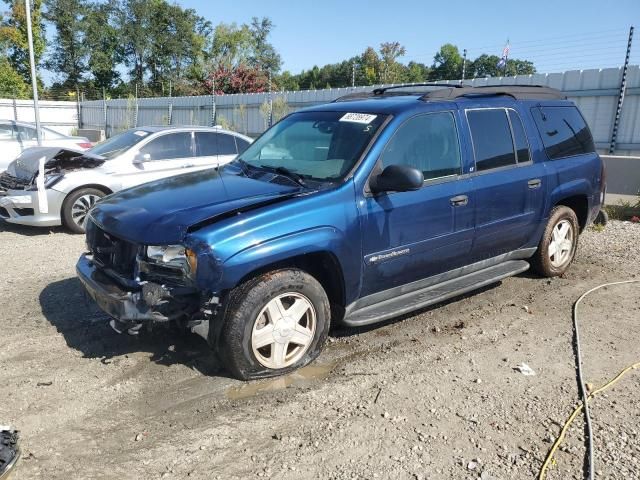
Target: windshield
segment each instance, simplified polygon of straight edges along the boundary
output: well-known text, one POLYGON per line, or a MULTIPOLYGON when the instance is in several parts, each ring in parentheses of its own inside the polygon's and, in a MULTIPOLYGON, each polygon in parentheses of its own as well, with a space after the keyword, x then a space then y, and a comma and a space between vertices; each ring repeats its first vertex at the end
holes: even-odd
POLYGON ((107 159, 111 159, 140 142, 148 136, 150 132, 142 130, 128 130, 100 143, 87 152, 94 155, 98 155, 107 159))
POLYGON ((239 159, 249 166, 292 174, 303 179, 333 182, 343 179, 354 166, 386 118, 386 115, 339 112, 302 112, 292 114, 275 125, 261 137, 248 147, 239 159))

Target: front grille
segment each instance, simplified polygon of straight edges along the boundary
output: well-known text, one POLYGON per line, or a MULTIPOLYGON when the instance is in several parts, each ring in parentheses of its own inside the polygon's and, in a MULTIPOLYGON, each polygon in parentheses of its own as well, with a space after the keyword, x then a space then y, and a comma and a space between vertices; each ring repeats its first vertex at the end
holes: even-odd
POLYGON ((0 176, 0 189, 5 190, 14 190, 23 189, 29 185, 30 181, 25 180, 14 177, 5 171, 0 176))
POLYGON ((134 275, 138 245, 118 238, 106 232, 99 227, 89 218, 86 227, 86 234, 87 244, 97 263, 117 273, 130 279, 133 279, 134 275))
POLYGON ((9 218, 9 214, 7 210, 3 207, 0 207, 0 217, 7 218, 9 218))

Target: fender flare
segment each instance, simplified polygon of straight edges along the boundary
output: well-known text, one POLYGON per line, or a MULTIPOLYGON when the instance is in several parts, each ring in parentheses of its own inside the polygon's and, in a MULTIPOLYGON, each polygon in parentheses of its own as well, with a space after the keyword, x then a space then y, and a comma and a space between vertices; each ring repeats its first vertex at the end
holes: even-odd
POLYGON ((341 270, 340 274, 343 275, 346 269, 352 266, 350 261, 347 265, 344 258, 354 259, 356 263, 359 256, 355 249, 349 248, 343 233, 337 228, 330 226, 322 226, 300 231, 271 239, 241 250, 224 260, 222 264, 223 274, 219 289, 224 290, 233 288, 252 272, 272 264, 285 261, 291 258, 314 253, 328 253, 334 256, 341 270), (337 251, 342 248, 342 252, 337 251))

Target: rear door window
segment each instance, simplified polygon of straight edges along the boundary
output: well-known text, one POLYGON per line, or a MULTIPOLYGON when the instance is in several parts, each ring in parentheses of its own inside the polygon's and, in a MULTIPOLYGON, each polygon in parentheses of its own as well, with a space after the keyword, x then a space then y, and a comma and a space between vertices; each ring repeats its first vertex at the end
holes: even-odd
POLYGON ((595 152, 595 146, 590 132, 582 116, 576 107, 568 106, 566 107, 540 107, 532 108, 532 113, 537 127, 542 138, 547 155, 551 159, 557 159, 572 156, 595 152))
POLYGON ((419 115, 408 120, 400 126, 385 148, 381 158, 384 167, 391 165, 407 165, 422 171, 426 180, 461 174, 461 159, 457 132, 454 117, 450 112, 439 112, 430 114, 419 115))
POLYGON ((150 161, 161 160, 166 160, 192 157, 191 138, 191 132, 180 132, 163 135, 152 140, 140 149, 141 155, 150 154, 150 161))
POLYGON ((513 134, 513 138, 516 146, 517 158, 517 163, 523 163, 531 160, 528 142, 522 122, 518 113, 513 110, 509 109, 508 112, 513 134))
POLYGON ((516 164, 516 159, 511 132, 506 109, 494 109, 467 110, 466 114, 471 132, 477 171, 483 171, 516 164))
POLYGON ((227 134, 207 132, 195 132, 196 148, 196 156, 200 157, 203 156, 230 155, 237 155, 237 147, 233 136, 227 134))

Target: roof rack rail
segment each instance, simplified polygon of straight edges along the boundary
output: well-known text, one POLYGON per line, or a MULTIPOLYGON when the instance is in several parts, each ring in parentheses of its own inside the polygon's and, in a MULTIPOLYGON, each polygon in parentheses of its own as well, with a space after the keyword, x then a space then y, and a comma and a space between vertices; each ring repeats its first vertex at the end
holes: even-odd
MULTIPOLYGON (((420 87, 433 87, 456 88, 466 87, 468 85, 439 83, 414 83, 412 84, 403 84, 377 88, 371 91, 364 91, 351 93, 334 99, 331 103, 335 103, 339 102, 370 98, 384 95, 389 90, 394 90, 403 88, 420 87)), ((414 92, 389 92, 390 95, 418 95, 424 93, 424 91, 414 92)))
POLYGON ((504 95, 520 100, 533 99, 545 99, 549 100, 560 99, 566 99, 566 95, 556 89, 540 85, 494 85, 492 86, 478 86, 476 87, 466 86, 462 88, 453 88, 436 90, 426 93, 419 98, 422 100, 453 100, 460 97, 495 96, 504 95))
POLYGON ((417 87, 434 87, 457 88, 462 88, 464 85, 457 84, 435 83, 414 83, 412 84, 406 84, 394 85, 387 87, 380 87, 373 90, 372 93, 375 95, 380 95, 384 94, 388 90, 404 88, 417 87))

